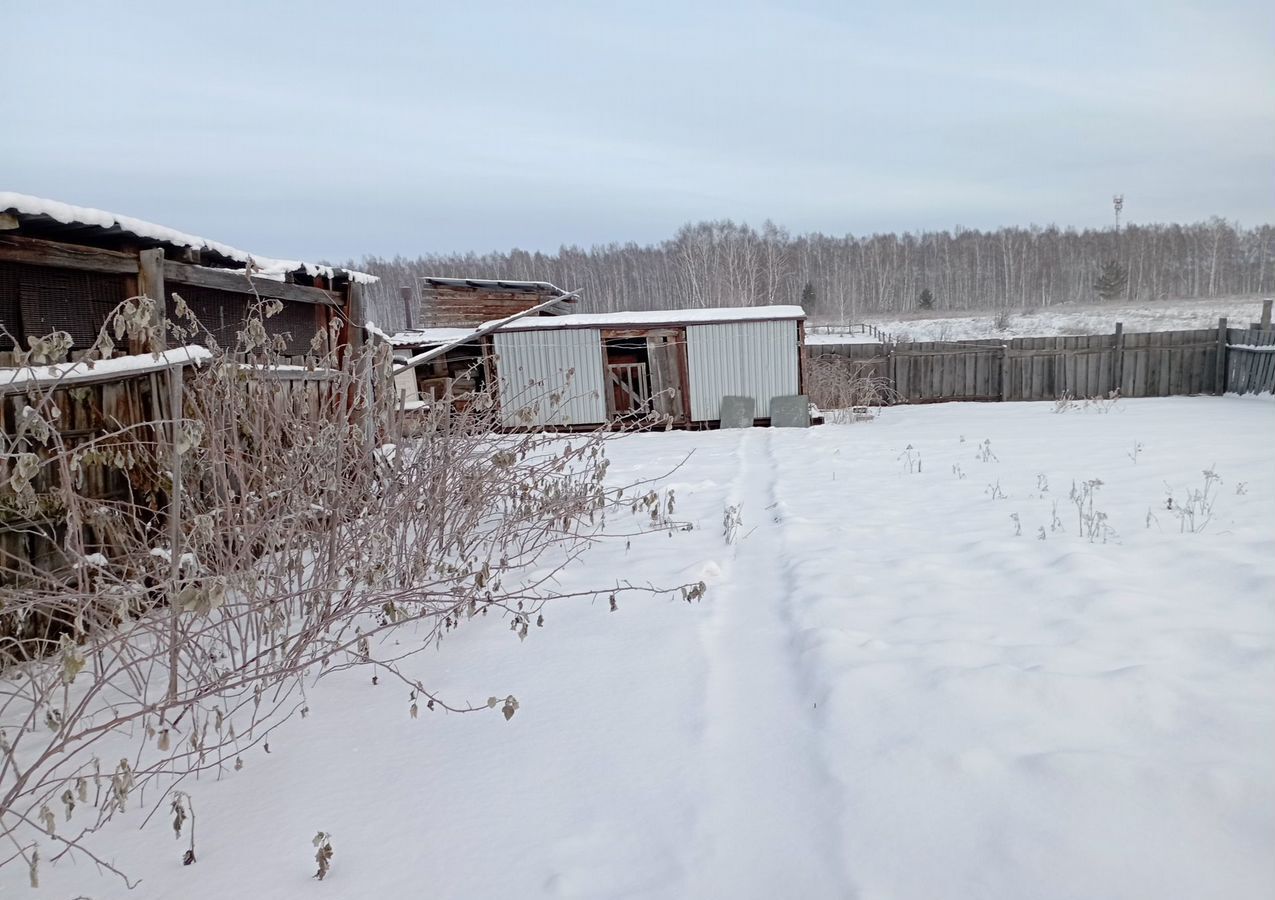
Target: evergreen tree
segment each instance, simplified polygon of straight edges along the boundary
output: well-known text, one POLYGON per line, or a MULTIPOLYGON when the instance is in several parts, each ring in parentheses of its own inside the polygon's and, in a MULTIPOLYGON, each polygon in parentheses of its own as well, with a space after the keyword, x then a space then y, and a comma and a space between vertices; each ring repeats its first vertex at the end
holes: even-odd
POLYGON ((807 281, 802 291, 800 305, 809 312, 815 303, 816 295, 812 282, 807 281))
POLYGON ((1125 292, 1128 285, 1128 269, 1118 261, 1110 260, 1104 263, 1093 285, 1095 292, 1104 300, 1111 300, 1119 297, 1125 292))
POLYGON ((918 300, 918 307, 923 310, 932 310, 934 307, 934 297, 933 293, 930 289, 926 288, 921 291, 918 300))

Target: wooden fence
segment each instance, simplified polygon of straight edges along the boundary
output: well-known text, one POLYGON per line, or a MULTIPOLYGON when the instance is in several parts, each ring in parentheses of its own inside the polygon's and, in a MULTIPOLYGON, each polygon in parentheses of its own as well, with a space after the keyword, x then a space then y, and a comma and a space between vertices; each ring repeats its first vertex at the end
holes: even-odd
MULTIPOLYGON (((165 424, 174 420, 173 406, 183 407, 181 382, 189 380, 190 362, 163 358, 153 361, 147 353, 128 371, 80 371, 59 381, 36 366, 22 380, 0 383, 0 430, 15 436, 27 408, 38 402, 44 421, 52 423, 65 449, 92 447, 100 451, 84 458, 77 477, 76 493, 87 498, 119 504, 130 511, 123 524, 112 519, 81 523, 86 549, 112 557, 114 527, 145 528, 160 523, 166 502, 167 462, 162 455, 171 437, 165 424), (176 395, 169 380, 177 377, 176 395)), ((66 518, 61 509, 21 510, 0 502, 0 583, 36 574, 65 570, 77 561, 65 559, 66 518)), ((331 413, 333 403, 343 408, 346 398, 333 388, 336 372, 299 365, 257 366, 245 362, 246 388, 260 405, 316 418, 331 413)), ((56 467, 42 465, 31 487, 38 496, 52 496, 61 474, 56 467)), ((36 441, 25 439, 10 452, 29 452, 46 462, 55 451, 36 441)), ((13 462, 0 456, 0 482, 9 480, 13 462)))
POLYGON ((1133 398, 1232 392, 1251 393, 1275 390, 1275 331, 1260 328, 1232 329, 1221 319, 1217 328, 1125 334, 1119 324, 1113 334, 937 342, 814 344, 805 346, 806 359, 840 358, 865 375, 882 379, 901 402, 1056 400, 1064 397, 1087 398, 1112 394, 1133 398))
POLYGON ((1226 367, 1226 382, 1228 391, 1242 394, 1249 393, 1275 392, 1275 331, 1268 329, 1232 329, 1228 339, 1226 367))

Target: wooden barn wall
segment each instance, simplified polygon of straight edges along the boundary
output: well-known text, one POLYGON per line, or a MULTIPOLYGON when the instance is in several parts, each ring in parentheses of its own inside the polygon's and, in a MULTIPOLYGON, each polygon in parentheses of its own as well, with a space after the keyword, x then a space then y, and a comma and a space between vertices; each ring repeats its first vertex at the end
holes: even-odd
MULTIPOLYGON (((175 292, 182 297, 199 321, 201 328, 205 328, 221 348, 233 349, 237 342, 237 333, 243 329, 251 304, 257 301, 254 295, 180 283, 168 283, 165 288, 170 294, 175 292)), ((282 300, 282 310, 276 315, 265 320, 266 332, 272 336, 282 336, 285 341, 282 354, 293 357, 308 354, 316 332, 324 331, 328 308, 321 305, 282 300)), ((192 338, 193 343, 204 343, 198 338, 192 338)))
POLYGON ((127 276, 22 264, 0 260, 0 323, 9 334, 0 336, 0 353, 15 350, 13 337, 22 343, 21 349, 27 349, 26 337, 41 336, 57 330, 69 332, 77 350, 91 346, 111 311, 133 293, 127 276))
MULTIPOLYGON (((26 338, 41 336, 60 330, 72 335, 74 353, 92 346, 112 310, 136 292, 135 281, 127 276, 22 264, 0 260, 0 324, 8 334, 0 331, 0 365, 12 364, 8 354, 17 349, 27 349, 26 338)), ((169 281, 166 293, 178 292, 219 345, 231 349, 244 324, 250 304, 256 300, 251 294, 169 281)), ((266 320, 267 333, 285 337, 284 355, 300 356, 309 352, 315 332, 325 330, 330 308, 319 304, 282 300, 282 312, 266 320)))
POLYGON ((539 293, 436 287, 425 286, 422 290, 419 325, 428 327, 471 326, 498 319, 529 309, 550 299, 552 295, 539 293))

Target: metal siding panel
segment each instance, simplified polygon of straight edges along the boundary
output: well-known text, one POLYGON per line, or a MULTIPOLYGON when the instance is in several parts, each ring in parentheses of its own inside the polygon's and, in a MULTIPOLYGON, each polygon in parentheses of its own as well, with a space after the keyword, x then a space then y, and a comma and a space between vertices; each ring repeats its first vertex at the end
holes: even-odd
POLYGON ((771 398, 798 392, 798 365, 797 322, 790 320, 754 322, 727 322, 687 326, 687 344, 692 418, 695 422, 719 420, 721 399, 729 395, 751 396, 756 400, 757 418, 768 418, 771 398))
POLYGON ((507 333, 498 332, 494 336, 503 421, 506 426, 527 426, 600 424, 606 421, 603 385, 600 332, 595 329, 576 330, 543 330, 507 333), (530 420, 520 417, 518 411, 529 406, 534 407, 530 420), (549 398, 552 393, 560 393, 563 399, 555 407, 549 398), (567 372, 573 369, 569 387, 567 372))

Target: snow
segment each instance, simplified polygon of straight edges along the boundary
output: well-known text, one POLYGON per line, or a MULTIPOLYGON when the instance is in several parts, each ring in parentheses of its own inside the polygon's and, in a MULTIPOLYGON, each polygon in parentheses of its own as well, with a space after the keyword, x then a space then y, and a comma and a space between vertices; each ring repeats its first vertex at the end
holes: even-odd
MULTIPOLYGON (((1064 305, 1011 312, 1004 328, 997 328, 995 311, 950 314, 936 313, 870 317, 866 320, 898 341, 948 341, 1065 335, 1112 334, 1117 321, 1123 323, 1125 333, 1216 328, 1219 318, 1226 317, 1230 327, 1244 327, 1260 319, 1263 300, 1207 300, 1201 299, 1126 304, 1064 305)), ((806 344, 876 343, 878 339, 868 334, 816 334, 807 332, 806 344)))
MULTIPOLYGON (((476 285, 495 287, 529 288, 557 292, 567 295, 569 294, 550 282, 507 279, 500 278, 496 279, 484 278, 435 276, 428 276, 423 279, 433 284, 439 284, 462 287, 476 285)), ((573 302, 575 296, 571 295, 571 299, 564 298, 564 302, 573 302)))
MULTIPOLYGON (((805 318, 804 310, 798 306, 763 306, 759 307, 709 308, 673 310, 655 310, 549 316, 531 316, 516 320, 499 331, 506 332, 540 329, 558 329, 562 328, 648 326, 793 319, 805 318)), ((386 338, 393 346, 425 346, 462 340, 474 334, 479 328, 436 327, 399 332, 386 338)), ((481 328, 489 327, 501 320, 494 320, 482 324, 481 328)), ((373 333, 383 336, 378 327, 373 333)), ((368 322, 369 331, 375 326, 368 322)))
POLYGON ((126 377, 158 371, 186 364, 200 364, 211 357, 211 352, 202 346, 191 345, 160 352, 118 357, 94 362, 81 361, 44 365, 0 369, 0 389, 6 388, 47 387, 52 385, 67 386, 80 382, 102 380, 104 376, 126 377))
POLYGON ((131 217, 13 192, 0 191, 0 212, 6 211, 29 215, 44 215, 64 224, 80 224, 119 229, 141 237, 172 244, 177 246, 210 251, 226 258, 246 264, 251 262, 261 277, 280 280, 289 273, 301 271, 311 276, 335 277, 338 273, 347 275, 352 281, 367 284, 376 282, 378 278, 370 274, 293 260, 273 259, 246 252, 224 244, 131 217))
MULTIPOLYGON (((646 326, 796 319, 805 319, 805 312, 801 306, 769 306, 630 311, 603 313, 582 313, 554 316, 530 317, 518 320, 502 330, 506 332, 546 328, 551 329, 562 328, 646 326)), ((484 325, 494 324, 497 319, 484 325)))
MULTIPOLYGON (((1135 400, 1056 413, 1053 404, 960 404, 891 408, 869 423, 818 428, 639 434, 610 445, 615 482, 658 477, 694 530, 597 545, 561 577, 563 591, 615 583, 708 581, 708 593, 698 605, 622 594, 618 610, 574 600, 551 605, 523 644, 501 619, 476 619, 408 666, 408 673, 457 702, 514 693, 522 707, 509 723, 497 713, 408 715, 408 692, 357 670, 336 672, 307 689, 308 717, 283 724, 239 771, 183 784, 196 805, 198 863, 184 868, 167 819, 134 807, 100 834, 99 851, 143 882, 133 893, 86 861, 43 864, 41 896, 160 898, 274 897, 605 898, 937 898, 1218 897, 1247 900, 1275 896, 1275 532, 1274 401, 1205 397, 1135 400), (1224 479, 1207 529, 1184 533, 1165 500, 1201 486, 1205 468, 1224 479), (1095 504, 1118 534, 1104 543, 1079 536, 1071 484, 1100 478, 1095 504), (311 836, 331 831, 335 855, 327 881, 314 884, 311 836), (738 505, 743 522, 732 545, 722 536, 726 507, 738 505)), ((0 868, 0 891, 27 897, 24 867, 0 868)))
POLYGON ((812 332, 808 330, 805 336, 805 345, 840 345, 861 343, 866 344, 876 344, 881 342, 881 338, 874 334, 860 331, 848 332, 834 332, 830 333, 812 332))
POLYGON ((399 332, 385 338, 392 346, 426 346, 434 344, 441 344, 464 339, 473 335, 477 329, 471 328, 447 327, 437 327, 399 332))

